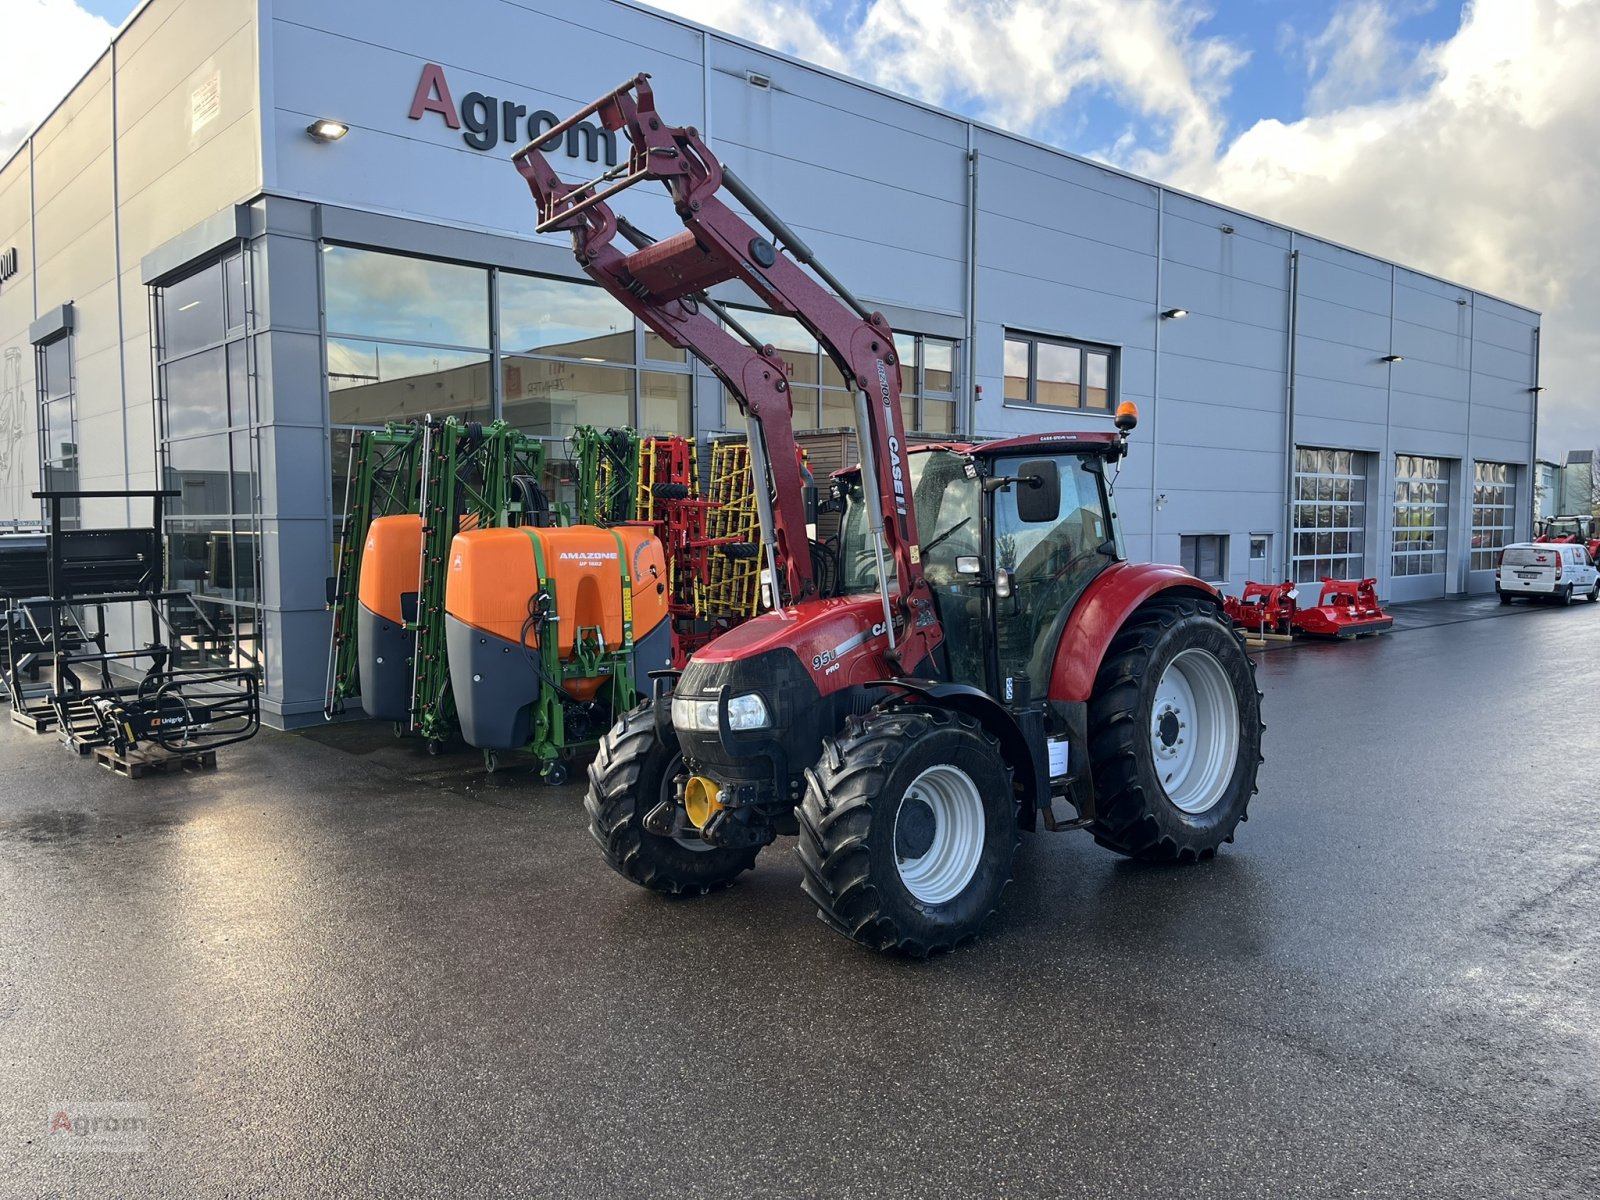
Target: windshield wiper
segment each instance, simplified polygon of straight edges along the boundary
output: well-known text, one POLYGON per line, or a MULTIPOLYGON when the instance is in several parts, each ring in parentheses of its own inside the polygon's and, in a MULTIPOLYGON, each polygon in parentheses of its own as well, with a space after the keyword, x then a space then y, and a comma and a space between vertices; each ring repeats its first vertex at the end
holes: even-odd
POLYGON ((922 555, 927 555, 940 544, 971 521, 971 516, 969 515, 950 527, 921 549, 922 555))

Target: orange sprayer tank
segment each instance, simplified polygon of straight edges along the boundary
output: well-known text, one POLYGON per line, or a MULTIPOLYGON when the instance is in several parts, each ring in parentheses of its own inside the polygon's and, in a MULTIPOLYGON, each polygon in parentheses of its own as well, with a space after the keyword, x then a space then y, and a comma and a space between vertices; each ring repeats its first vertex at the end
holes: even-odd
POLYGON ((417 514, 402 514, 375 518, 368 528, 360 564, 357 618, 358 671, 363 709, 372 718, 408 723, 413 670, 414 632, 406 628, 405 611, 414 606, 418 586, 422 547, 422 518, 417 514))
MULTIPOLYGON (((492 749, 526 742, 526 732, 511 729, 510 720, 534 702, 541 680, 529 663, 539 637, 554 637, 561 661, 571 661, 574 642, 580 635, 589 647, 599 642, 609 654, 622 650, 625 620, 630 620, 635 660, 628 665, 637 680, 647 671, 670 665, 669 599, 663 546, 647 525, 623 525, 614 527, 520 528, 473 530, 457 535, 452 544, 445 602, 453 687, 468 743, 492 749), (548 609, 555 616, 536 633, 529 623, 530 601, 543 590, 552 598, 548 609), (630 579, 630 595, 624 600, 622 582, 624 566, 630 579)), ((603 675, 563 680, 562 689, 574 700, 591 700, 611 677, 610 671, 603 675)))

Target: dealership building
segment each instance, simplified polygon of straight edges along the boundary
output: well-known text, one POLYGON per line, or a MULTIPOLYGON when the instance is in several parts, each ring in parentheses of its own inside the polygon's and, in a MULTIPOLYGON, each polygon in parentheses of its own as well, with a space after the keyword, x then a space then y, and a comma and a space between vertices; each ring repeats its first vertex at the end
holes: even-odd
MULTIPOLYGON (((928 435, 970 437, 1108 426, 1118 401, 1135 401, 1142 419, 1116 487, 1131 555, 1182 563, 1228 590, 1254 579, 1372 576, 1392 602, 1491 589, 1496 548, 1530 533, 1540 315, 1524 307, 1100 165, 622 0, 340 0, 146 0, 87 74, 0 170, 0 521, 38 518, 37 488, 173 488, 168 569, 242 661, 261 667, 266 720, 286 726, 318 719, 330 628, 325 599, 353 429, 429 414, 506 420, 547 440, 555 463, 575 423, 711 436, 743 426, 713 375, 645 330, 576 268, 566 237, 533 235, 535 208, 509 154, 629 75, 650 72, 664 118, 694 126, 853 291, 892 320, 904 363, 907 424, 928 435)), ((853 404, 836 369, 794 323, 747 317, 792 362, 797 427, 846 425, 853 404)), ((627 154, 612 135, 587 125, 548 150, 570 179, 590 178, 627 154)), ((619 208, 658 236, 679 227, 663 192, 633 189, 619 208)), ((77 519, 90 526, 146 519, 139 505, 85 500, 77 519)))

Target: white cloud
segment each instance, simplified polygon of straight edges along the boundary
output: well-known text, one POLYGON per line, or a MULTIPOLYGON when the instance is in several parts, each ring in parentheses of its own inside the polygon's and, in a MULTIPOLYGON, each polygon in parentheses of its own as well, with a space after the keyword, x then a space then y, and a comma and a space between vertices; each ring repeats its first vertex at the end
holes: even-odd
POLYGON ((1302 47, 1313 82, 1306 96, 1307 111, 1318 113, 1373 99, 1394 90, 1397 79, 1407 73, 1394 32, 1399 12, 1380 0, 1351 0, 1337 8, 1325 29, 1305 39, 1302 47))
MULTIPOLYGON (((1179 145, 1186 156, 1211 157, 1218 151, 1226 123, 1218 110, 1230 76, 1248 57, 1242 49, 1223 39, 1198 35, 1208 11, 1189 0, 868 0, 843 7, 828 1, 807 5, 786 0, 651 0, 657 6, 811 61, 1023 133, 1045 137, 1061 119, 1070 99, 1088 92, 1107 96, 1158 133, 1161 153, 1179 145), (825 33, 815 13, 840 13, 842 34, 825 33)), ((1154 150, 1132 135, 1122 149, 1131 160, 1142 163, 1154 150)))
MULTIPOLYGON (((1544 314, 1541 446, 1546 453, 1600 442, 1600 325, 1600 231, 1600 0, 1469 0, 1459 31, 1441 44, 1409 48, 1396 41, 1396 18, 1424 0, 1346 0, 1318 33, 1283 35, 1277 51, 1302 57, 1308 72, 1306 118, 1293 122, 1259 120, 1228 143, 1223 104, 1246 51, 1226 39, 1205 35, 1206 10, 1183 0, 657 0, 658 6, 823 65, 1038 137, 1074 127, 1088 98, 1109 99, 1128 113, 1127 130, 1098 156, 1133 170, 1543 310, 1544 314)), ((0 0, 0 24, 15 52, 0 79, 0 159, 4 159, 105 47, 113 29, 69 0, 0 0)))
POLYGON ((1291 124, 1263 120, 1240 135, 1213 164, 1179 164, 1173 181, 1187 188, 1543 311, 1540 452, 1551 455, 1600 441, 1600 335, 1590 314, 1600 309, 1600 154, 1600 2, 1582 0, 1472 0, 1454 37, 1414 55, 1415 86, 1397 99, 1329 108, 1291 124))
POLYGON ((4 163, 108 46, 115 29, 103 19, 87 12, 71 0, 0 0, 0 25, 8 51, 4 70, 0 72, 0 161, 4 163))
POLYGON ((1223 105, 1245 52, 1227 40, 1205 36, 1205 10, 1176 0, 866 0, 805 6, 792 0, 656 0, 664 7, 823 64, 1035 136, 1073 128, 1088 96, 1111 99, 1129 114, 1125 135, 1097 154, 1114 164, 1543 311, 1541 449, 1546 454, 1600 443, 1600 306, 1600 0, 1468 0, 1458 32, 1439 44, 1405 45, 1397 36, 1398 19, 1417 11, 1427 0, 1345 0, 1320 32, 1283 31, 1275 50, 1303 62, 1307 72, 1306 117, 1298 121, 1260 120, 1227 142, 1223 105), (834 13, 843 32, 830 37, 811 13, 834 13))

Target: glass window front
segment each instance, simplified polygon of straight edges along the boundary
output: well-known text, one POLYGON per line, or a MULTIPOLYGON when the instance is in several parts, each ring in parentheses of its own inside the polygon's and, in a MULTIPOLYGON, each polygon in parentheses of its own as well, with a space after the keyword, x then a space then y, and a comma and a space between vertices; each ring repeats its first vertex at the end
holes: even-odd
POLYGON ((685 374, 646 371, 640 374, 639 418, 638 427, 641 434, 673 434, 689 437, 693 436, 690 394, 691 377, 685 374))
POLYGON ((1504 463, 1475 462, 1474 470, 1473 523, 1471 547, 1471 570, 1491 570, 1496 567, 1501 549, 1513 542, 1516 508, 1515 467, 1504 463))
MULTIPOLYGON (((80 488, 72 352, 73 339, 70 332, 36 348, 39 441, 42 490, 72 491, 80 488)), ((77 526, 80 506, 78 500, 64 500, 60 509, 62 523, 68 528, 77 526)))
MULTIPOLYGON (((855 395, 848 387, 843 373, 797 320, 773 314, 736 310, 736 319, 752 334, 772 345, 794 369, 790 380, 795 429, 855 427, 855 395)), ((954 433, 955 409, 953 397, 956 342, 896 330, 894 340, 900 367, 902 421, 907 432, 954 433), (931 402, 923 398, 931 392, 931 402)), ((733 413, 737 405, 725 395, 726 411, 733 413)))
POLYGON ((375 251, 327 245, 323 254, 326 325, 330 334, 487 349, 490 345, 488 272, 483 269, 375 251))
POLYGON ((1226 581, 1229 535, 1207 534, 1203 535, 1185 535, 1180 538, 1180 564, 1193 575, 1204 581, 1216 583, 1226 581))
MULTIPOLYGON (((506 352, 614 363, 634 363, 634 318, 628 310, 596 285, 503 272, 499 273, 500 345, 506 352)), ((651 333, 646 348, 651 358, 683 362, 681 350, 677 359, 665 358, 675 351, 651 333)))
POLYGON ((191 592, 191 598, 168 605, 175 643, 174 665, 227 667, 262 670, 259 564, 260 536, 256 408, 248 357, 251 330, 249 260, 239 251, 155 290, 157 318, 163 334, 157 356, 163 485, 180 493, 168 502, 165 531, 168 585, 191 592))
POLYGON ((375 425, 433 415, 488 422, 493 416, 488 353, 329 338, 327 345, 331 420, 340 425, 375 425))
POLYGON ((1322 578, 1359 579, 1365 576, 1367 455, 1357 451, 1296 447, 1294 481, 1294 526, 1291 551, 1291 576, 1296 583, 1318 583, 1322 578))
POLYGON ((226 335, 227 325, 221 264, 214 264, 161 288, 160 323, 162 356, 168 358, 175 358, 222 341, 226 335))
POLYGON ((569 362, 511 356, 502 360, 502 387, 504 419, 522 431, 536 436, 565 440, 577 425, 585 424, 601 428, 626 426, 632 422, 634 371, 584 362, 569 362))
POLYGON ((1392 535, 1392 574, 1396 577, 1436 574, 1445 571, 1449 501, 1448 463, 1443 459, 1401 454, 1395 458, 1395 496, 1392 535))
POLYGON ((1114 348, 1010 332, 1006 333, 1004 401, 1009 404, 1109 412, 1116 406, 1117 352, 1114 348))

